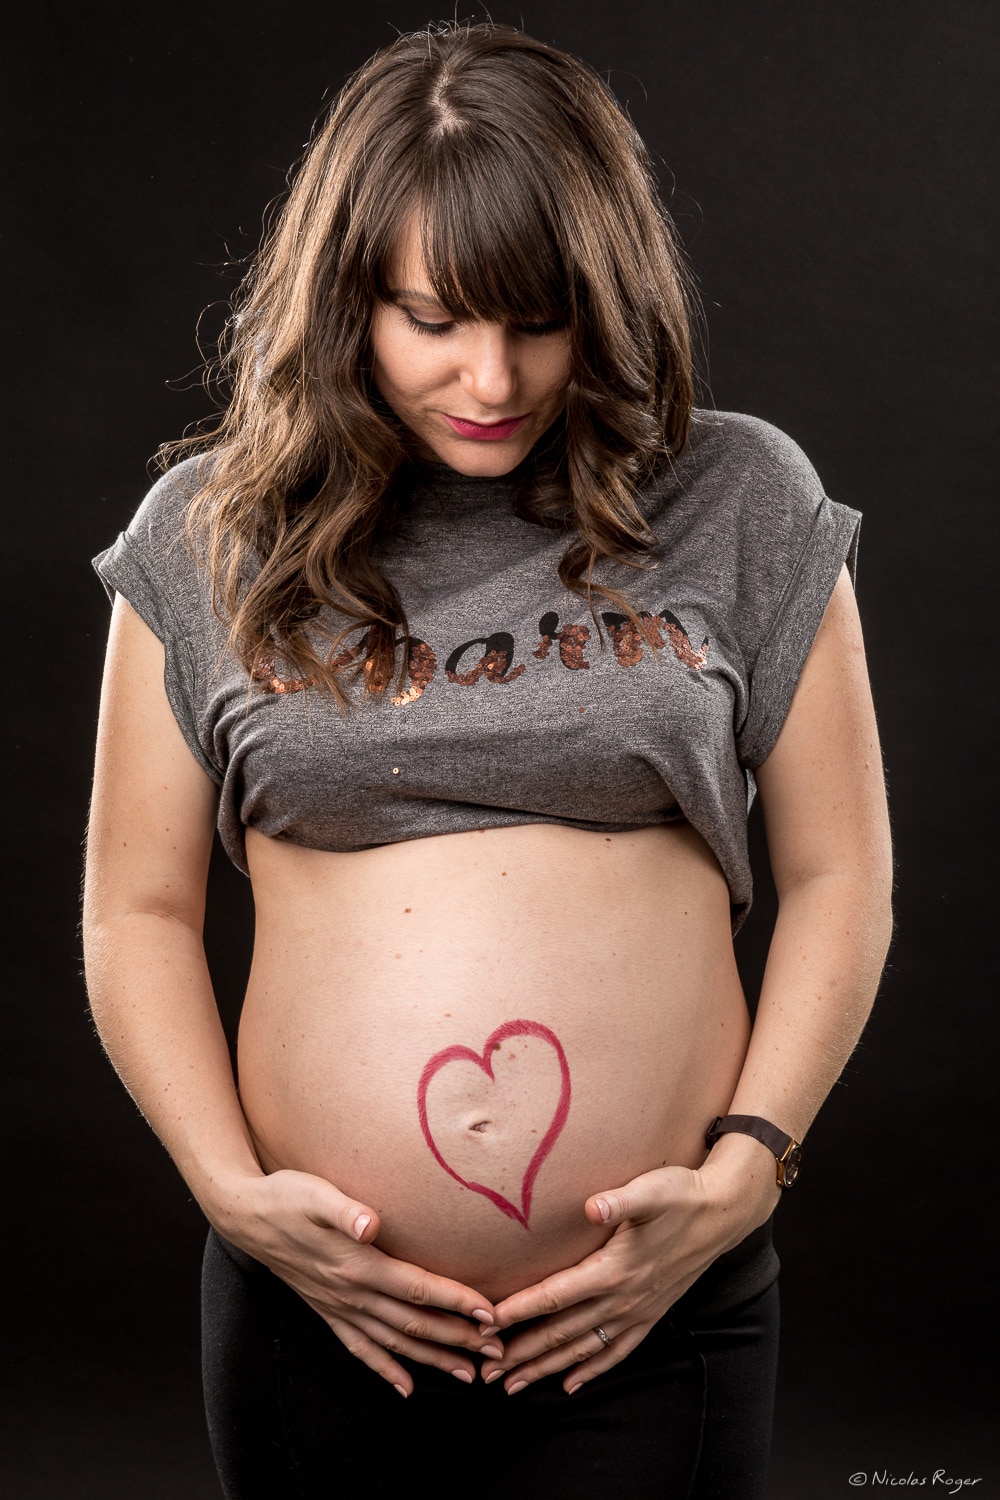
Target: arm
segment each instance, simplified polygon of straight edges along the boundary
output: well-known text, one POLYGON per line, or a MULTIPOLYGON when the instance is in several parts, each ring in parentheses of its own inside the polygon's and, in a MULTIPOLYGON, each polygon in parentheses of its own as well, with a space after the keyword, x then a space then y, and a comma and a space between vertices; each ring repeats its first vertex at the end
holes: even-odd
MULTIPOLYGON (((730 1112, 762 1114, 801 1140, 854 1049, 872 1007, 891 935, 892 855, 880 751, 855 600, 845 568, 834 592, 776 746, 757 774, 779 907, 751 1042, 730 1112)), ((766 1149, 750 1141, 769 1166, 773 1161, 766 1149)), ((721 1140, 711 1154, 720 1156, 721 1140)))
MULTIPOLYGON (((733 1098, 722 1112, 760 1115, 801 1140, 856 1044, 874 999, 891 932, 891 851, 880 754, 855 599, 844 569, 825 613, 777 744, 757 774, 779 907, 751 1041, 733 1098)), ((772 1154, 750 1137, 722 1136, 698 1171, 668 1166, 589 1199, 584 1209, 591 1221, 615 1226, 608 1244, 581 1263, 509 1298, 496 1309, 500 1326, 547 1314, 543 1324, 511 1340, 503 1360, 489 1363, 485 1375, 506 1374, 508 1388, 572 1366, 563 1383, 569 1391, 621 1360, 712 1261, 767 1219, 779 1197, 772 1154), (598 1325, 613 1338, 607 1349, 592 1331, 598 1325)))
POLYGON ((163 645, 120 596, 115 605, 103 688, 85 881, 84 934, 86 968, 93 1017, 108 1054, 136 1103, 163 1142, 210 1221, 220 1233, 271 1267, 323 1315, 347 1347, 406 1395, 413 1380, 390 1350, 471 1378, 476 1366, 449 1344, 481 1349, 483 1340, 469 1319, 480 1309, 491 1322, 491 1303, 466 1287, 389 1258, 371 1244, 380 1228, 376 1210, 347 1198, 321 1178, 290 1171, 263 1174, 240 1106, 201 939, 207 876, 215 820, 216 790, 187 747, 163 690, 163 645))

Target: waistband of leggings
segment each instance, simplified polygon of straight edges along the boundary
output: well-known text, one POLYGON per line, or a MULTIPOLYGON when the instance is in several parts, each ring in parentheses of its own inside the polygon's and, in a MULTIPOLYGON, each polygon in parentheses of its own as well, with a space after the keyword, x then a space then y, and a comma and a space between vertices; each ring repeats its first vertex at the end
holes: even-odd
POLYGON ((209 1226, 208 1233, 208 1240, 218 1246, 231 1258, 240 1269, 249 1275, 255 1275, 263 1279, 273 1279, 273 1273, 267 1267, 217 1232, 213 1226, 209 1226))
POLYGON ((761 1294, 777 1280, 780 1263, 772 1241, 773 1214, 766 1222, 753 1231, 734 1247, 719 1257, 669 1310, 671 1320, 683 1323, 688 1320, 722 1313, 761 1294))
MULTIPOLYGON (((769 1288, 779 1276, 780 1263, 772 1242, 773 1216, 729 1251, 720 1256, 674 1305, 669 1314, 672 1321, 684 1322, 689 1319, 716 1315, 751 1299, 769 1288)), ((209 1235, 246 1274, 268 1279, 273 1275, 268 1268, 210 1228, 209 1235)))

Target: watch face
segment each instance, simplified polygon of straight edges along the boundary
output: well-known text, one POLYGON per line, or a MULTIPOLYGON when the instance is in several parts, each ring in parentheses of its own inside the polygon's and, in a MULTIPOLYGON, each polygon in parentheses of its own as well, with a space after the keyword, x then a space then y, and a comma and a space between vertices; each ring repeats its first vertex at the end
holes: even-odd
POLYGON ((802 1152, 801 1147, 796 1146, 789 1154, 784 1163, 783 1180, 783 1186, 790 1187, 798 1177, 801 1168, 802 1152))

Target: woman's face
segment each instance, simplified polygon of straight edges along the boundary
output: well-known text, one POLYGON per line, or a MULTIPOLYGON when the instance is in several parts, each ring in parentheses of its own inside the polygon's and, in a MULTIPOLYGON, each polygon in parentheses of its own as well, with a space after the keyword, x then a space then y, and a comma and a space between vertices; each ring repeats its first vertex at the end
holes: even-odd
POLYGON ((377 303, 372 326, 373 380, 382 397, 417 439, 422 456, 439 459, 464 475, 486 477, 507 474, 519 464, 563 409, 569 377, 570 355, 568 331, 560 326, 515 327, 477 321, 455 321, 434 295, 424 263, 418 229, 414 223, 406 235, 391 268, 389 287, 394 301, 377 303))

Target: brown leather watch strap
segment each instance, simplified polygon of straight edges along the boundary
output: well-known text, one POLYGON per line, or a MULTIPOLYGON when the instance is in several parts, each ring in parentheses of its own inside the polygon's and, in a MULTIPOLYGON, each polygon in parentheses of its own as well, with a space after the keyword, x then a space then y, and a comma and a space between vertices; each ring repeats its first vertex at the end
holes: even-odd
POLYGON ((715 1118, 706 1133, 706 1144, 710 1147, 714 1145, 719 1136, 725 1133, 739 1133, 748 1135, 757 1140, 769 1149, 775 1157, 777 1166, 777 1185, 784 1189, 790 1187, 798 1176, 801 1165, 802 1149, 800 1143, 772 1123, 760 1117, 743 1115, 730 1115, 715 1118))

